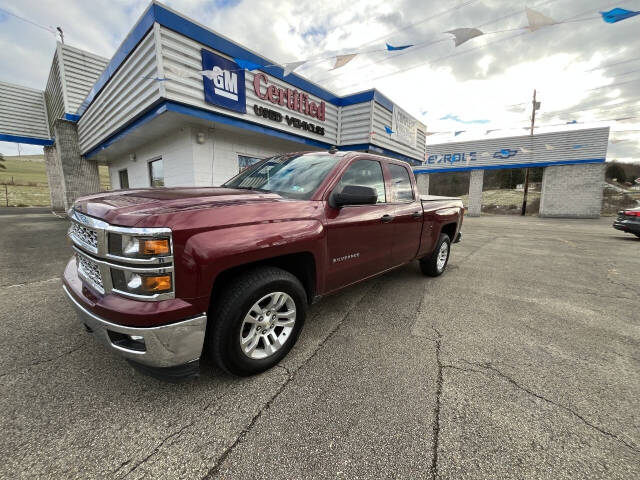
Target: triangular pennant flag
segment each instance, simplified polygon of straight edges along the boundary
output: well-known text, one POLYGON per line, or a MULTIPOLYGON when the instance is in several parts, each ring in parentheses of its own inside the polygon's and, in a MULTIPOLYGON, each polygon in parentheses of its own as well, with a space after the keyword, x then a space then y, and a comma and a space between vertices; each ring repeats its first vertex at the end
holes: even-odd
POLYGON ((484 34, 481 30, 474 28, 459 28, 445 32, 454 35, 454 39, 455 47, 460 45, 473 38, 480 36, 484 34))
POLYGON ((529 24, 528 27, 531 32, 535 31, 546 26, 553 25, 557 23, 555 20, 525 6, 525 10, 529 24))
POLYGON ((489 152, 484 152, 479 156, 484 157, 488 157, 490 156, 489 152))
POLYGON ((386 133, 390 135, 394 133, 391 127, 390 127, 386 125, 384 125, 384 126, 386 133))
POLYGON ((606 12, 600 12, 604 21, 607 23, 615 23, 640 14, 640 11, 632 11, 620 8, 615 8, 611 10, 606 12))
POLYGON ((545 149, 549 151, 554 150, 554 147, 552 145, 546 144, 545 145, 545 149))
POLYGON ((342 67, 348 63, 352 60, 357 56, 357 53, 353 54, 348 54, 336 56, 336 59, 334 67, 329 70, 334 70, 342 67))
POLYGON ((613 120, 615 121, 622 121, 632 119, 636 117, 621 117, 623 118, 617 118, 613 120))
POLYGON ((498 129, 488 129, 490 130, 486 130, 485 135, 486 135, 494 131, 500 130, 498 129))
POLYGON ((191 77, 196 75, 196 73, 192 71, 183 68, 168 64, 167 64, 163 66, 165 70, 177 76, 182 78, 186 78, 191 77))
POLYGON ((615 144, 623 142, 628 141, 627 139, 614 139, 610 141, 612 142, 611 143, 615 144))
POLYGON ((577 145, 573 145, 573 147, 571 148, 575 149, 579 149, 583 147, 582 145, 578 144, 577 145))
POLYGON ((386 47, 388 51, 394 51, 403 50, 405 49, 413 46, 413 44, 411 44, 400 46, 395 47, 391 45, 388 43, 386 43, 386 47))
POLYGON ((579 123, 575 120, 570 121, 566 122, 566 124, 575 124, 579 123))
POLYGON ((258 64, 249 60, 238 58, 234 58, 234 61, 237 63, 240 68, 252 71, 261 68, 261 65, 258 64))
POLYGON ((464 131, 464 130, 462 131, 455 131, 454 136, 456 136, 466 131, 464 131))
POLYGON ((426 132, 425 136, 426 135, 427 136, 434 135, 438 133, 441 133, 439 132, 426 132))
POLYGON ((197 72, 200 74, 211 80, 213 80, 223 75, 223 71, 220 67, 216 66, 212 68, 214 69, 208 70, 204 70, 197 72))
POLYGON ((306 60, 302 60, 304 61, 299 61, 287 63, 282 65, 283 69, 283 76, 287 76, 294 72, 295 68, 296 69, 305 63, 306 63, 306 60))
POLYGON ((531 153, 531 150, 527 149, 523 147, 521 147, 520 150, 522 153, 531 153))

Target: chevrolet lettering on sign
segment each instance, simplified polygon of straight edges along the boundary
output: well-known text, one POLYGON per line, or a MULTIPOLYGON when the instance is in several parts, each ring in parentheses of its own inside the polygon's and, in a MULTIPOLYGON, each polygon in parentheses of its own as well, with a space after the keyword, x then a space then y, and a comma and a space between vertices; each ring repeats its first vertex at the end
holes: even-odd
POLYGON ((241 113, 246 113, 245 71, 234 62, 202 48, 202 66, 204 71, 210 72, 207 76, 203 76, 205 101, 210 104, 241 113))

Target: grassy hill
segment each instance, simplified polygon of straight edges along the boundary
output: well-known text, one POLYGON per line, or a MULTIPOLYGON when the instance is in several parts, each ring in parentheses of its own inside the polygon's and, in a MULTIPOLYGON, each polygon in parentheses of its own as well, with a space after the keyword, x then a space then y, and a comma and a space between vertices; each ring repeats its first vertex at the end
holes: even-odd
MULTIPOLYGON (((5 156, 5 162, 2 162, 6 169, 0 169, 0 207, 11 206, 50 206, 50 197, 45 164, 43 155, 28 155, 19 157, 15 156, 5 156)), ((99 166, 101 189, 106 190, 110 189, 108 170, 107 166, 99 166)))

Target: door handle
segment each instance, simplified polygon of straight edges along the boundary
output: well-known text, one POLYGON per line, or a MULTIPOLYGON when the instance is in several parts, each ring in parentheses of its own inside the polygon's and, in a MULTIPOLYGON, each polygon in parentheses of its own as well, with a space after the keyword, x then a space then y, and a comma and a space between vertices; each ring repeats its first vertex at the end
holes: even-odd
POLYGON ((423 212, 419 211, 415 211, 417 212, 413 212, 412 215, 413 218, 421 218, 423 214, 423 212))
POLYGON ((394 217, 394 216, 387 214, 386 214, 381 217, 381 222, 384 223, 389 223, 393 221, 394 217))

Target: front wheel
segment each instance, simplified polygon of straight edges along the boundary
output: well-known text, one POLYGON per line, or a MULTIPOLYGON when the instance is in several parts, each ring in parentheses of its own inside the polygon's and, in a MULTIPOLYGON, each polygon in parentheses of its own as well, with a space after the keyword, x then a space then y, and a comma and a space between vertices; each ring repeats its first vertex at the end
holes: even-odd
POLYGON ((442 274, 445 270, 449 260, 451 242, 449 236, 443 233, 439 238, 435 248, 430 256, 420 259, 420 267, 423 274, 427 276, 436 277, 442 274))
POLYGON ((287 271, 273 267, 260 267, 244 273, 231 282, 212 307, 209 318, 212 323, 208 342, 210 351, 216 364, 227 373, 240 376, 246 376, 262 372, 276 365, 289 351, 295 343, 305 320, 307 303, 305 290, 299 280, 287 271))

